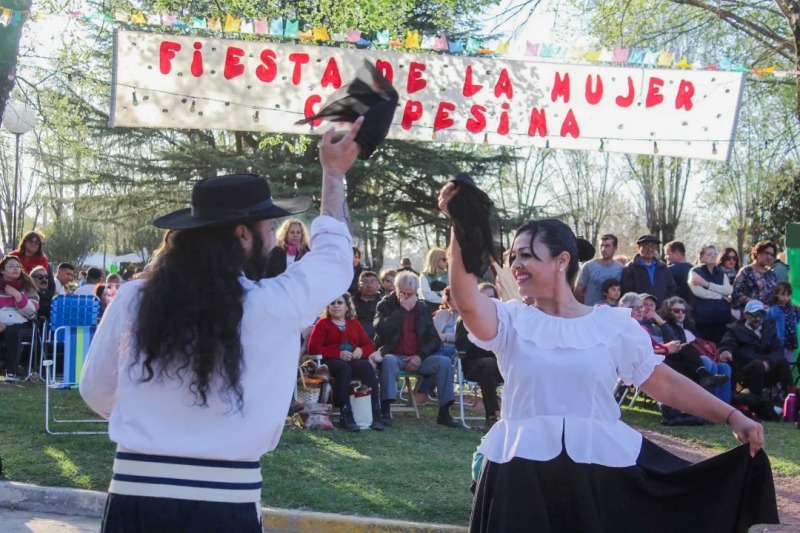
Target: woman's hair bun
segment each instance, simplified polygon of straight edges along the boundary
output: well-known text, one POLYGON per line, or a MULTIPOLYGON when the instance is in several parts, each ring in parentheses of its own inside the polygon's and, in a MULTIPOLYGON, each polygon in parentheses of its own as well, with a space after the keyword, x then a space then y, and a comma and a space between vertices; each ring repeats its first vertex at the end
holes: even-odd
POLYGON ((594 258, 596 251, 595 247, 587 240, 581 237, 577 237, 576 242, 577 240, 578 258, 580 262, 588 261, 594 258))

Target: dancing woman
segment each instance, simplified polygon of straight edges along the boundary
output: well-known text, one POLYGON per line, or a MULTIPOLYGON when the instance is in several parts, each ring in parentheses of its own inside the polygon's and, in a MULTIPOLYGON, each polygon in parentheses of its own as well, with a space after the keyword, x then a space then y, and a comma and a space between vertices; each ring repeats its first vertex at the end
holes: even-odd
MULTIPOLYGON (((534 305, 514 300, 503 303, 479 293, 476 278, 465 270, 461 247, 453 236, 450 266, 451 289, 471 338, 478 346, 495 352, 505 384, 501 416, 478 449, 485 457, 475 494, 470 532, 565 531, 745 531, 751 523, 777 523, 775 496, 768 460, 763 451, 763 427, 661 363, 663 358, 654 354, 647 333, 630 318, 630 312, 606 306, 591 308, 576 301, 570 288, 579 268, 578 242, 570 228, 557 219, 526 222, 517 232, 512 248, 511 267, 521 296, 534 305), (738 441, 748 444, 694 465, 671 455, 619 420, 620 412, 611 392, 618 377, 635 385, 655 399, 709 420, 730 424, 738 441)), ((445 212, 459 189, 450 182, 440 193, 439 208, 445 212)))

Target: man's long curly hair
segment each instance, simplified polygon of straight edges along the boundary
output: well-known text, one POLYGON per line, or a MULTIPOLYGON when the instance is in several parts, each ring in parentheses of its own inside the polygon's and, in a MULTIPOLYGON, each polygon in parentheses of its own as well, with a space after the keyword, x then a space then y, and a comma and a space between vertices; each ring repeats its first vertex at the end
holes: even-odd
MULTIPOLYGON (((221 227, 177 231, 170 246, 160 255, 157 267, 143 288, 135 332, 136 356, 131 368, 144 356, 141 382, 172 377, 188 382, 199 406, 206 406, 216 380, 221 380, 220 394, 235 412, 243 408, 243 390, 240 380, 244 368, 239 326, 243 316, 244 290, 239 281, 240 274, 252 268, 235 233, 235 224, 221 227)), ((255 232, 253 255, 262 255, 263 242, 255 232)))

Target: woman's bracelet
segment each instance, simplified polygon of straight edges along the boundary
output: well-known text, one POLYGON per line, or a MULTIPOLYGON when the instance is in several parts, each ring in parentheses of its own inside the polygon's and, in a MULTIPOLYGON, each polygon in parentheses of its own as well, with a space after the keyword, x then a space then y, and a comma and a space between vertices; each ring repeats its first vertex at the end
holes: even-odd
POLYGON ((729 413, 727 416, 725 421, 726 425, 730 425, 730 420, 733 414, 737 412, 738 410, 738 408, 733 408, 729 413))

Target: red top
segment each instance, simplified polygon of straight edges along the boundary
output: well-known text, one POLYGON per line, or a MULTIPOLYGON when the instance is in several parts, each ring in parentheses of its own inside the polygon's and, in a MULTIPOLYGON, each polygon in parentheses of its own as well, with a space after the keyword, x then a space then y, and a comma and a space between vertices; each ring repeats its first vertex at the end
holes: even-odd
POLYGON ((419 347, 416 334, 416 307, 407 313, 404 322, 401 337, 392 352, 392 354, 406 356, 419 355, 419 347))
POLYGON ((354 348, 361 347, 363 354, 361 358, 365 359, 376 350, 374 344, 369 338, 360 322, 355 318, 345 320, 345 331, 340 330, 330 318, 323 318, 316 323, 309 337, 308 353, 312 355, 322 355, 324 359, 340 359, 340 345, 347 340, 354 348))
POLYGON ((40 255, 35 255, 28 257, 24 257, 24 254, 19 250, 14 250, 7 255, 12 256, 17 258, 21 264, 25 273, 30 275, 31 271, 37 266, 41 266, 45 268, 47 273, 50 274, 50 269, 47 257, 44 254, 40 255))

